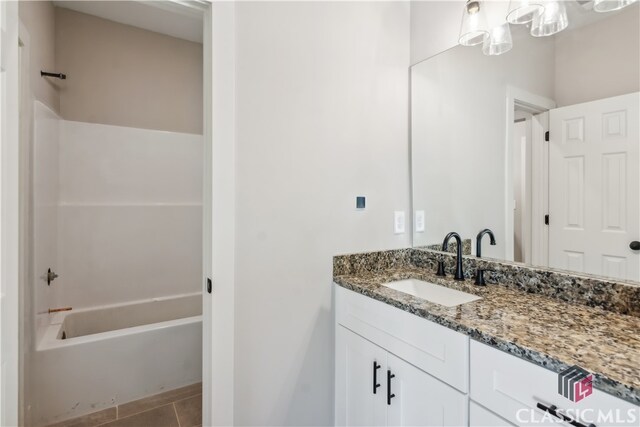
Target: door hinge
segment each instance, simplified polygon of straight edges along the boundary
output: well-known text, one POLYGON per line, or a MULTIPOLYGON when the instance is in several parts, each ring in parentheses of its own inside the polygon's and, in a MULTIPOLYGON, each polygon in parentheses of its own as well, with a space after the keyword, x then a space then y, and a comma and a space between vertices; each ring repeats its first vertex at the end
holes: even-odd
POLYGON ((550 141, 550 133, 551 132, 547 131, 545 133, 545 141, 548 142, 550 141))
POLYGON ((547 213, 544 217, 544 223, 545 225, 549 225, 550 221, 550 218, 548 214, 547 213))

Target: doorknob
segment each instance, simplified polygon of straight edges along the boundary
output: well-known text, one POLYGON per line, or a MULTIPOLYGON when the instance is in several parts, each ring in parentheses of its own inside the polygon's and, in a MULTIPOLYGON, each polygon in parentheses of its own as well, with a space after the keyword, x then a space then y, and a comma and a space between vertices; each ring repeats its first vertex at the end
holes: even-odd
POLYGON ((629 246, 632 250, 640 250, 640 241, 632 241, 629 246))

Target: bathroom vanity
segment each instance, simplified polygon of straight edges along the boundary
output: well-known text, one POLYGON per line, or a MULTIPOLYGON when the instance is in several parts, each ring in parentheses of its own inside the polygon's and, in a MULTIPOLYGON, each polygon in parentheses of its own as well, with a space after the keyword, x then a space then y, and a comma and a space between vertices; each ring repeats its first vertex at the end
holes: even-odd
POLYGON ((552 37, 531 37, 529 25, 511 25, 513 49, 503 55, 486 55, 479 49, 459 45, 411 67, 411 133, 413 248, 334 257, 336 355, 335 421, 337 425, 539 426, 556 425, 589 426, 640 425, 640 115, 640 95, 637 74, 637 43, 618 43, 637 31, 638 4, 611 14, 595 13, 586 2, 566 2, 569 27, 552 37), (614 41, 618 50, 596 41, 614 41), (485 233, 491 244, 481 248, 485 233), (628 72, 613 77, 612 69, 628 72))
MULTIPOLYGON (((418 249, 403 250, 334 257, 336 352, 335 425, 425 425, 452 426, 557 425, 566 416, 565 426, 639 425, 640 413, 640 341, 635 335, 640 329, 640 318, 622 301, 640 297, 640 289, 632 285, 596 281, 567 274, 533 269, 526 272, 528 283, 537 282, 538 293, 517 282, 524 274, 513 274, 515 264, 493 262, 493 267, 502 272, 503 282, 479 287, 470 280, 454 281, 451 274, 444 278, 435 276, 434 263, 443 256, 449 267, 453 265, 452 255, 418 249), (573 396, 574 401, 558 392, 559 374, 576 364, 592 375, 593 387, 589 395, 587 384, 580 392, 586 397, 573 396), (599 292, 619 301, 604 308, 597 299, 588 300, 553 287, 571 277, 584 294, 599 292), (400 289, 392 284, 406 279, 419 280, 440 288, 439 303, 430 301, 431 288, 413 289, 405 285, 400 289), (449 298, 449 290, 470 295, 466 302, 449 298)), ((472 256, 465 259, 465 275, 470 276, 474 267, 472 256)))

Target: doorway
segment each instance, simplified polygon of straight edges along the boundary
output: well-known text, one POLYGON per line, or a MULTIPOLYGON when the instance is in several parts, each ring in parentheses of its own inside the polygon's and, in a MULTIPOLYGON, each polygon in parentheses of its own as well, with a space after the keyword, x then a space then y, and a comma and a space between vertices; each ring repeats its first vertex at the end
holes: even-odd
POLYGON ((547 266, 548 240, 548 231, 543 220, 548 212, 548 146, 545 140, 549 126, 548 111, 555 107, 554 101, 510 86, 507 91, 507 110, 505 152, 506 177, 505 202, 506 209, 505 216, 505 236, 512 236, 506 240, 506 260, 543 266, 547 266))
MULTIPOLYGON (((203 195, 203 274, 199 281, 200 290, 205 289, 206 277, 212 278, 212 263, 216 264, 216 277, 212 286, 216 296, 206 293, 202 303, 204 328, 201 335, 203 344, 203 424, 232 424, 233 394, 227 391, 233 389, 232 364, 225 363, 233 360, 233 299, 227 296, 233 293, 233 261, 229 266, 227 252, 233 253, 233 226, 229 221, 229 215, 233 216, 233 181, 234 167, 228 156, 233 150, 234 114, 220 107, 233 105, 234 93, 231 87, 234 56, 233 44, 225 48, 233 31, 234 6, 218 5, 200 1, 186 2, 155 3, 164 9, 179 13, 197 14, 203 21, 203 92, 204 174, 203 195), (210 380, 214 373, 223 392, 215 393, 210 380), (218 232, 217 247, 224 249, 226 255, 219 255, 222 251, 213 247, 211 236, 218 232), (216 145, 212 144, 213 128, 217 130, 216 145), (215 42, 218 55, 214 58, 211 51, 215 42), (217 165, 224 166, 214 170, 214 158, 217 165), (217 304, 224 310, 212 310, 217 304)), ((18 381, 24 371, 22 361, 24 340, 18 338, 19 329, 26 325, 23 318, 25 299, 18 296, 19 282, 27 277, 19 271, 20 261, 18 255, 21 250, 19 230, 25 222, 19 211, 19 196, 22 183, 19 179, 19 135, 18 128, 8 125, 12 123, 18 124, 19 99, 18 86, 19 65, 18 54, 18 3, 2 2, 2 64, 3 80, 1 113, 2 127, 2 221, 0 232, 3 247, 0 268, 2 275, 2 289, 0 307, 2 326, 0 355, 2 368, 1 377, 3 388, 0 398, 3 425, 23 425, 25 421, 19 396, 24 388, 18 381)))

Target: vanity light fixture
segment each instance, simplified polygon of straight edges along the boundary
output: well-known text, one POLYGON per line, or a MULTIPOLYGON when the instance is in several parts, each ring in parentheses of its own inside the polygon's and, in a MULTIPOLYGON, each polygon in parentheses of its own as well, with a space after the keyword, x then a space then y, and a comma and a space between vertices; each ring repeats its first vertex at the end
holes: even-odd
POLYGON ((568 19, 565 5, 563 1, 547 0, 545 6, 543 13, 541 15, 534 17, 531 29, 531 36, 538 37, 549 36, 557 33, 567 28, 568 24, 568 19))
POLYGON ((488 35, 486 21, 483 9, 481 6, 481 2, 477 0, 467 0, 463 13, 461 27, 459 37, 459 44, 466 46, 473 46, 482 43, 488 35))
MULTIPOLYGON (((466 0, 459 37, 459 44, 465 46, 473 46, 482 43, 483 54, 491 56, 500 55, 512 49, 513 45, 509 24, 523 24, 531 22, 530 34, 535 37, 551 36, 567 28, 569 23, 564 0, 510 0, 504 23, 489 29, 483 9, 483 2, 479 0, 466 0)), ((597 12, 607 12, 621 9, 639 1, 637 0, 594 0, 593 9, 597 12)))
POLYGON ((618 10, 628 6, 636 2, 638 0, 595 0, 594 2, 593 9, 597 12, 606 12, 618 10))
POLYGON ((482 48, 483 53, 488 56, 496 56, 507 52, 512 49, 513 46, 509 23, 505 22, 504 24, 495 27, 490 30, 488 37, 485 38, 482 48))
POLYGON ((540 16, 544 10, 544 6, 540 0, 511 0, 509 6, 506 18, 507 22, 514 24, 525 24, 531 22, 536 16, 540 16))

